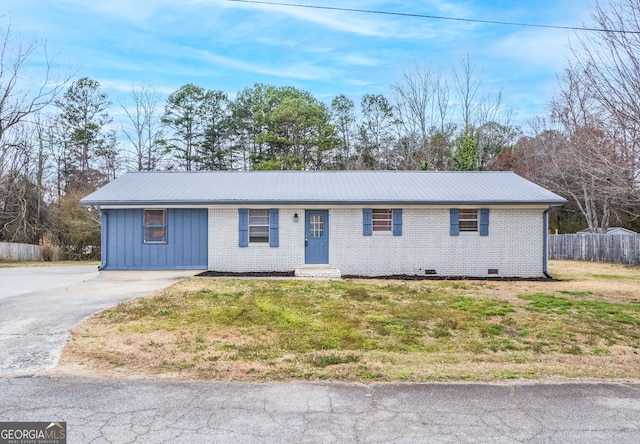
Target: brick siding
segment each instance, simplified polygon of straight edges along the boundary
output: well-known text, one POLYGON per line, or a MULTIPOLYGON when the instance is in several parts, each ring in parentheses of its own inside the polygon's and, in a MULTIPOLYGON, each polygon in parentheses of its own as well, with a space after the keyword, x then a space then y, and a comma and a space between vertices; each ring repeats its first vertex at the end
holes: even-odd
MULTIPOLYGON (((449 234, 449 209, 428 207, 403 208, 402 236, 393 236, 391 232, 374 232, 372 236, 364 236, 362 229, 362 208, 336 207, 329 209, 329 265, 340 270, 343 275, 381 276, 394 274, 425 275, 425 270, 435 270, 438 276, 499 277, 543 277, 543 208, 519 207, 490 207, 489 236, 480 236, 478 232, 461 232, 457 237, 449 234), (498 269, 498 275, 488 275, 488 269, 498 269)), ((290 271, 304 266, 304 208, 279 208, 279 247, 251 244, 247 247, 238 247, 238 208, 209 208, 209 269, 219 271, 248 272, 253 271, 290 271), (294 213, 299 215, 298 221, 294 222, 294 213)))

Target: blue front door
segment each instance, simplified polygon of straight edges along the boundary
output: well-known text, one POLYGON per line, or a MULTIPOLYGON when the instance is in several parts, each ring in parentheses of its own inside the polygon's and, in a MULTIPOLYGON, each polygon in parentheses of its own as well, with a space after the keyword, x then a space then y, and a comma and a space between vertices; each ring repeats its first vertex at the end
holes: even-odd
POLYGON ((329 232, 328 210, 305 210, 305 264, 328 264, 329 258, 329 244, 328 240, 329 232))

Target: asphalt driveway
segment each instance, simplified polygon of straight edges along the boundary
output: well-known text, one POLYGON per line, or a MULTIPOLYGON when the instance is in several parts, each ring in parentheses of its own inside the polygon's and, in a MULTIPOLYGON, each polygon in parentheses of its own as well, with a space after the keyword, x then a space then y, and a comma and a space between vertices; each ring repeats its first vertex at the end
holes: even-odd
POLYGON ((44 375, 56 365, 63 347, 69 336, 68 330, 92 314, 125 301, 164 287, 182 278, 195 275, 197 271, 98 271, 96 266, 55 266, 51 267, 34 267, 0 268, 0 377, 44 375))

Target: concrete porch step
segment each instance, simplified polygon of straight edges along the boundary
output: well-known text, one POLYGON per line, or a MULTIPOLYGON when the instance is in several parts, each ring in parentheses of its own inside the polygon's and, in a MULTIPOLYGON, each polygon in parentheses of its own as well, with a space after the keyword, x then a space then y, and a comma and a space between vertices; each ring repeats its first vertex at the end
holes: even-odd
POLYGON ((294 275, 297 277, 320 278, 333 278, 337 279, 341 278, 341 273, 339 269, 335 268, 319 266, 320 267, 306 267, 300 268, 295 270, 294 275))

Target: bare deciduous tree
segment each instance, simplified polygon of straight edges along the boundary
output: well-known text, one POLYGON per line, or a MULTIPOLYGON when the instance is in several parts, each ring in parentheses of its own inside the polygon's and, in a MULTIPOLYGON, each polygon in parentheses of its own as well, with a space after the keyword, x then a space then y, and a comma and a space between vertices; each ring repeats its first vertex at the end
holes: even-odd
POLYGON ((621 190, 616 194, 619 201, 636 217, 640 216, 640 18, 640 0, 614 0, 610 2, 596 3, 593 19, 597 27, 606 31, 578 35, 578 44, 574 46, 572 66, 569 68, 576 82, 580 82, 591 100, 599 118, 603 124, 602 129, 613 144, 613 154, 605 152, 603 162, 612 161, 611 156, 615 153, 614 160, 624 167, 600 172, 614 175, 602 179, 618 183, 621 190))
POLYGON ((405 148, 401 154, 402 160, 401 167, 405 169, 414 169, 422 164, 432 168, 441 169, 443 166, 441 148, 435 141, 440 140, 437 135, 443 135, 449 123, 447 114, 448 110, 449 94, 448 86, 440 73, 433 71, 427 67, 416 65, 413 69, 403 72, 403 81, 392 85, 395 97, 395 107, 398 119, 401 123, 402 133, 398 139, 406 141, 399 146, 405 148))
MULTIPOLYGON (((0 24, 0 153, 6 153, 12 147, 7 147, 6 137, 9 131, 33 115, 39 112, 52 103, 62 90, 69 79, 53 78, 52 63, 48 56, 46 46, 37 40, 27 41, 22 40, 20 36, 14 33, 10 23, 4 25, 0 24), (38 80, 32 83, 27 71, 27 66, 33 59, 44 59, 44 69, 39 75, 38 80), (33 84, 39 85, 33 89, 33 84)), ((3 171, 3 164, 0 162, 0 176, 3 171)), ((4 160, 8 160, 5 155, 4 160)))
POLYGON ((149 171, 158 169, 162 160, 167 154, 166 146, 162 143, 164 127, 161 122, 162 100, 161 96, 157 91, 146 85, 141 85, 136 87, 132 87, 130 95, 132 102, 131 106, 121 105, 130 123, 129 128, 123 128, 123 132, 133 147, 136 163, 137 171, 149 171))
POLYGON ((633 190, 633 183, 630 179, 630 166, 621 155, 619 140, 611 133, 606 113, 602 113, 600 103, 592 94, 581 72, 568 68, 561 82, 562 90, 552 104, 553 116, 567 141, 550 155, 548 165, 553 166, 548 170, 556 184, 555 188, 564 194, 571 196, 585 220, 589 229, 595 233, 605 233, 610 223, 613 209, 633 190))

